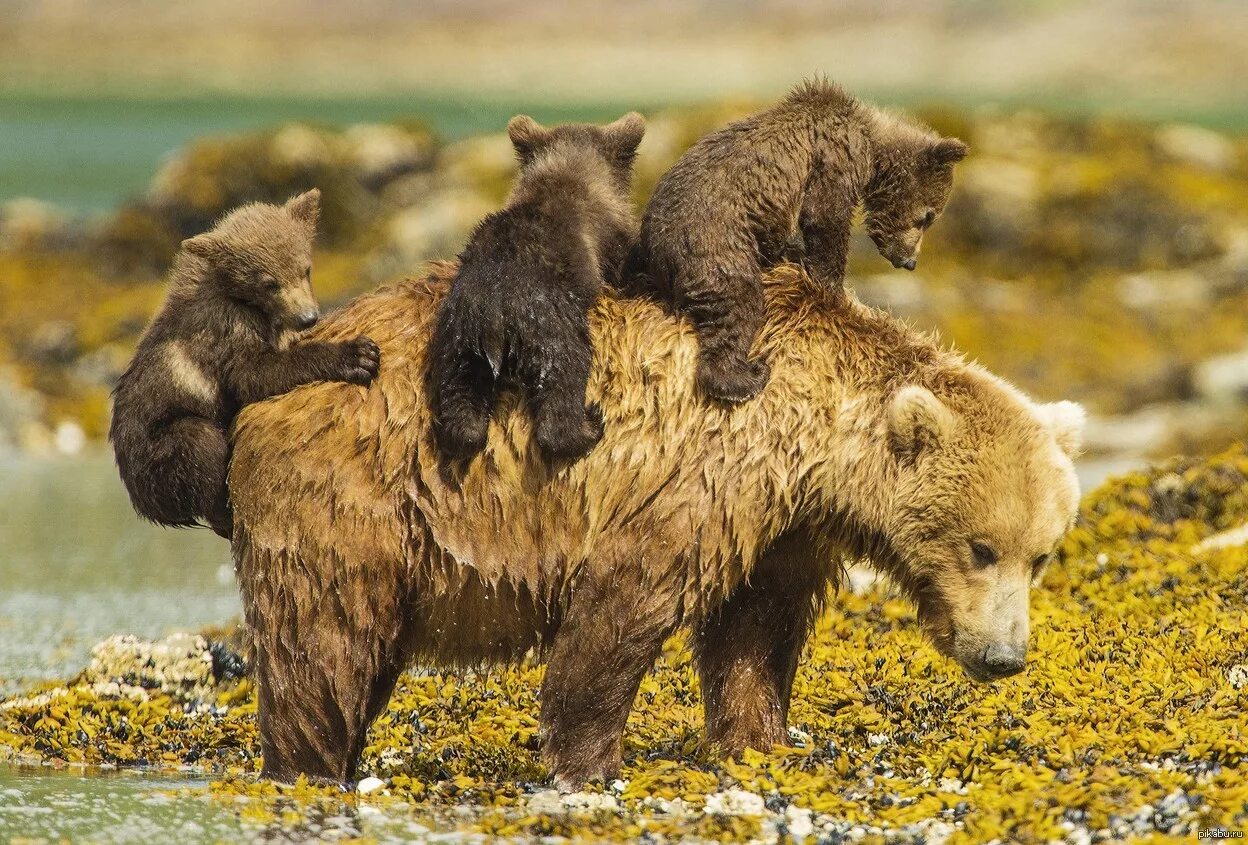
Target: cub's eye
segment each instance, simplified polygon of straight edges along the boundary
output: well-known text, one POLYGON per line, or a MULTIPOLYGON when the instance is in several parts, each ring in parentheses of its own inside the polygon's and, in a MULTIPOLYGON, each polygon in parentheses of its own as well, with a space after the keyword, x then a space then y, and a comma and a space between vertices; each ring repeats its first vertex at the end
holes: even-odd
POLYGON ((933 224, 937 216, 937 215, 934 209, 928 209, 920 220, 920 228, 928 228, 933 224))
POLYGON ((277 292, 280 288, 280 284, 277 279, 269 274, 265 273, 259 275, 258 280, 261 286, 268 292, 277 292))
POLYGON ((1038 556, 1033 560, 1032 565, 1033 572, 1040 569, 1050 562, 1053 556, 1052 553, 1046 553, 1038 556))
POLYGON ((995 566, 998 562, 998 555, 992 548, 978 541, 971 541, 972 558, 977 566, 984 567, 995 566))

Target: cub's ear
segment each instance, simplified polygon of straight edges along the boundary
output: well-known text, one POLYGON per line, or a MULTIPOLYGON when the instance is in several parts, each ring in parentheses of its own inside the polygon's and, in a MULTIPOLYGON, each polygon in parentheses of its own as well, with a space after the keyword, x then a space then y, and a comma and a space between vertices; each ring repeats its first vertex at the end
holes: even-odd
POLYGON ((1073 457, 1079 454, 1082 448, 1086 423, 1086 413, 1082 405, 1069 401, 1059 401, 1037 406, 1036 410, 1042 424, 1052 432, 1059 447, 1067 455, 1073 457))
POLYGON ((898 390, 893 396, 888 411, 888 426, 894 452, 900 455, 914 455, 924 450, 937 447, 951 438, 955 432, 957 421, 954 413, 928 389, 915 385, 908 385, 898 390))
POLYGON ((636 112, 630 112, 605 127, 604 131, 609 135, 622 153, 631 155, 635 152, 643 137, 646 129, 646 122, 644 117, 636 112))
POLYGON ((205 259, 212 260, 218 257, 222 250, 220 243, 209 234, 201 234, 181 241, 181 248, 188 253, 205 259))
POLYGON ((529 116, 525 115, 517 115, 509 121, 507 129, 509 137, 516 151, 522 160, 529 158, 539 146, 549 139, 550 130, 542 126, 529 116))
POLYGON ((942 138, 930 147, 927 154, 930 162, 937 167, 946 167, 954 165, 964 159, 969 154, 969 147, 962 141, 956 138, 942 138))
POLYGON ((285 203, 284 208, 291 216, 314 227, 319 217, 320 209, 320 192, 318 188, 314 188, 292 198, 285 203))

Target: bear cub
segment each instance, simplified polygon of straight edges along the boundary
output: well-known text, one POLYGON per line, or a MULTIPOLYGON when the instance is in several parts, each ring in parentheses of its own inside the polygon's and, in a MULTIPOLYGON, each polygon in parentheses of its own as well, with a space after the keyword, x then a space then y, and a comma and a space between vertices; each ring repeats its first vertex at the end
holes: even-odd
POLYGON ((521 170, 505 208, 486 217, 476 228, 460 257, 460 268, 438 312, 429 347, 429 385, 434 433, 441 451, 449 458, 467 460, 483 450, 500 387, 507 382, 519 387, 534 419, 535 440, 546 459, 575 460, 590 451, 604 433, 600 408, 585 403, 592 353, 588 315, 604 284, 617 285, 624 260, 636 238, 636 223, 630 201, 631 168, 646 125, 640 114, 630 113, 608 125, 570 124, 546 129, 527 116, 514 117, 507 127, 521 170))
POLYGON ((644 213, 638 250, 630 260, 629 276, 637 275, 691 318, 701 345, 696 381, 703 394, 733 404, 754 397, 766 384, 770 370, 764 359, 749 357, 765 314, 760 272, 782 261, 796 229, 804 242, 804 264, 811 275, 831 285, 843 283, 853 217, 859 204, 865 207, 867 229, 883 257, 899 268, 914 269, 923 236, 945 207, 951 191, 953 166, 967 154, 966 144, 860 102, 834 84, 821 80, 803 82, 777 105, 706 136, 693 145, 661 179, 644 213))
POLYGON ((138 514, 156 523, 181 528, 205 523, 224 538, 233 535, 226 485, 230 425, 241 407, 319 380, 369 384, 379 371, 379 349, 365 336, 345 343, 297 342, 296 335, 316 323, 320 313, 311 288, 311 254, 319 208, 319 191, 312 189, 280 206, 256 203, 233 210, 210 231, 183 241, 173 263, 166 302, 140 340, 134 359, 115 387, 110 437, 120 475, 138 514))

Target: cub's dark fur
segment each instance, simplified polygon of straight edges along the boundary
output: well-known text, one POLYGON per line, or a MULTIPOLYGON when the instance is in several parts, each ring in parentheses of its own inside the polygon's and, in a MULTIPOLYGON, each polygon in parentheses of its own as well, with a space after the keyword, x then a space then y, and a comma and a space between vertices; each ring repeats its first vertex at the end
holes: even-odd
POLYGON ((431 401, 435 434, 444 455, 465 460, 483 450, 500 383, 507 380, 521 387, 534 417, 536 442, 548 458, 575 459, 587 453, 602 436, 601 411, 585 402, 592 353, 587 317, 604 283, 615 284, 637 229, 629 198, 633 159, 646 127, 642 116, 631 113, 606 126, 575 124, 546 129, 524 115, 513 118, 507 129, 520 161, 520 174, 506 207, 481 221, 462 254, 459 273, 439 310, 429 349, 431 401))
POLYGON ((320 194, 314 189, 280 206, 253 203, 230 212, 212 231, 186 240, 174 260, 166 302, 141 339, 134 359, 115 387, 110 437, 120 474, 137 513, 159 524, 189 528, 203 521, 227 539, 233 534, 226 487, 229 427, 241 407, 321 379, 369 384, 379 367, 379 349, 365 336, 348 343, 291 342, 298 331, 311 327, 319 316, 311 285, 311 258, 320 194))
POLYGON ((736 403, 758 394, 770 374, 766 362, 749 354, 763 317, 760 270, 780 262, 796 228, 803 237, 808 271, 832 285, 843 281, 853 215, 858 204, 865 204, 867 228, 882 255, 897 267, 914 268, 923 233, 943 210, 952 188, 952 166, 966 155, 966 145, 862 103, 828 81, 804 82, 775 106, 700 139, 660 180, 642 220, 640 246, 630 261, 630 276, 635 271, 691 318, 702 344, 696 379, 705 395, 736 403))

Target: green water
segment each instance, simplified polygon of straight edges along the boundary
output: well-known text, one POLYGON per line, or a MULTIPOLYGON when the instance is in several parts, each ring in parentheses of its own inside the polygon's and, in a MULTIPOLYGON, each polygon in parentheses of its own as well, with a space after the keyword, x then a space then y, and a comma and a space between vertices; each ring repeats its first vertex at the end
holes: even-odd
POLYGON ((547 104, 497 100, 403 96, 322 99, 302 98, 216 96, 196 98, 44 96, 33 94, 0 94, 0 201, 28 195, 78 210, 105 210, 142 191, 165 156, 196 137, 229 133, 296 120, 331 125, 384 121, 401 118, 422 120, 447 139, 502 130, 511 115, 524 110, 545 121, 596 120, 617 116, 624 108, 617 104, 547 104))

